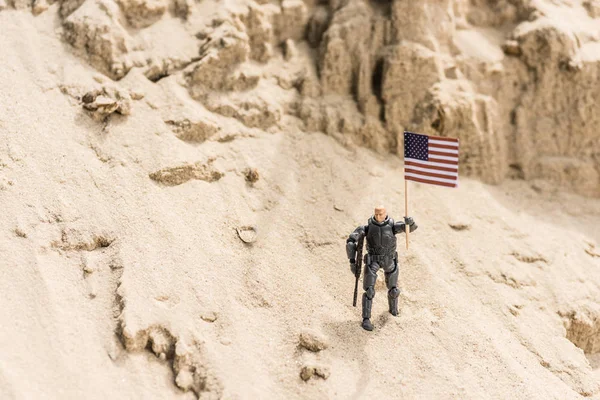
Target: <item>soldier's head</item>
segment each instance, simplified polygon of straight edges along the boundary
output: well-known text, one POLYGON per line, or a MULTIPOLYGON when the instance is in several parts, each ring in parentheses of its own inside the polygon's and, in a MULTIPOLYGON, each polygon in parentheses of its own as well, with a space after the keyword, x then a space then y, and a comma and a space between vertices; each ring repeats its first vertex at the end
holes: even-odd
POLYGON ((383 222, 387 216, 387 214, 386 210, 384 206, 380 205, 380 206, 375 207, 374 212, 374 216, 377 222, 383 222))

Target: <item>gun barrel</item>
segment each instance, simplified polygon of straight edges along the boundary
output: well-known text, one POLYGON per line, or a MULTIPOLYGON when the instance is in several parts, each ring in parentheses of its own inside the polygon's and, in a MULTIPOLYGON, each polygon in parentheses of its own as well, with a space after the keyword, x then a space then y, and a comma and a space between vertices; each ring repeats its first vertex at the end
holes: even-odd
POLYGON ((353 306, 356 307, 357 298, 358 290, 358 284, 360 277, 362 265, 362 255, 363 243, 364 237, 360 237, 357 244, 356 270, 355 275, 356 278, 355 283, 354 293, 353 300, 353 306))

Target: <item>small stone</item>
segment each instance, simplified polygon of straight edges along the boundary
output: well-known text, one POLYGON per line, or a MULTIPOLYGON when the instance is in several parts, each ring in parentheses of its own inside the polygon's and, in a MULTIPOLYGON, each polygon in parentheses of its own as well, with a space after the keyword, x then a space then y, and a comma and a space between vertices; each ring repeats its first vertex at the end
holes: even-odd
POLYGON ((166 359, 166 354, 163 352, 162 351, 159 355, 159 359, 163 361, 167 360, 166 359))
POLYGON ((87 104, 91 103, 95 100, 96 96, 96 93, 94 92, 88 92, 83 96, 82 101, 87 104))
POLYGON ((329 346, 327 338, 323 335, 315 331, 306 329, 307 330, 302 331, 299 338, 300 345, 310 351, 314 352, 318 352, 325 349, 329 346))
POLYGON ((183 358, 187 357, 190 351, 189 347, 188 346, 185 342, 181 341, 179 341, 175 347, 175 356, 178 358, 183 358))
POLYGON ((162 353, 167 353, 171 349, 173 340, 169 332, 164 329, 152 329, 149 333, 149 339, 151 343, 151 348, 153 353, 158 356, 162 353))
POLYGON ((140 100, 144 98, 145 96, 144 94, 140 92, 133 91, 129 93, 132 100, 140 100))
POLYGON ((211 323, 216 321, 218 317, 216 313, 212 311, 208 312, 207 312, 201 315, 201 319, 207 322, 211 322, 211 323))
POLYGON ((98 121, 102 120, 109 115, 115 112, 124 115, 131 115, 131 98, 129 94, 110 87, 104 87, 100 90, 94 90, 85 94, 82 99, 84 109, 92 112, 91 114, 92 118, 98 121))
POLYGON ((330 372, 329 368, 323 366, 313 365, 306 365, 301 368, 300 376, 302 380, 307 381, 314 376, 319 377, 323 379, 328 379, 330 372))
POLYGON ((247 168, 244 172, 245 177, 246 181, 253 184, 259 180, 259 174, 257 169, 255 168, 247 168))
POLYGON ((315 371, 314 368, 315 367, 304 366, 301 371, 300 374, 301 379, 305 381, 307 381, 313 376, 315 371))
POLYGON ((329 368, 322 366, 316 366, 315 369, 315 374, 323 379, 328 379, 329 375, 330 377, 330 372, 329 368))
POLYGON ((100 107, 111 107, 116 104, 117 101, 115 99, 105 96, 101 95, 103 96, 98 96, 95 100, 97 106, 100 107))
POLYGON ((253 243, 256 241, 257 235, 257 231, 255 227, 253 226, 241 226, 243 227, 236 228, 237 233, 239 237, 244 243, 249 243, 247 244, 253 243))
POLYGON ((27 234, 21 229, 18 227, 14 229, 14 232, 18 237, 27 238, 27 234))
POLYGON ((82 256, 82 260, 81 260, 84 273, 87 274, 91 274, 96 271, 95 270, 91 265, 89 265, 87 258, 84 257, 86 256, 82 256))
POLYGON ((453 222, 449 223, 449 225, 451 228, 457 231, 469 230, 471 227, 471 225, 467 223, 459 222, 453 222))
POLYGON ((227 346, 231 345, 232 341, 228 338, 222 338, 220 341, 221 344, 227 346))
POLYGON ((194 381, 193 376, 191 372, 187 370, 181 370, 177 375, 176 379, 176 383, 178 387, 185 391, 190 390, 193 386, 194 381))
POLYGON ((521 54, 521 49, 518 42, 515 40, 507 40, 502 46, 502 50, 503 50, 505 54, 512 56, 520 56, 521 54))
POLYGON ((334 205, 333 208, 337 211, 342 211, 345 210, 341 207, 337 205, 334 205))

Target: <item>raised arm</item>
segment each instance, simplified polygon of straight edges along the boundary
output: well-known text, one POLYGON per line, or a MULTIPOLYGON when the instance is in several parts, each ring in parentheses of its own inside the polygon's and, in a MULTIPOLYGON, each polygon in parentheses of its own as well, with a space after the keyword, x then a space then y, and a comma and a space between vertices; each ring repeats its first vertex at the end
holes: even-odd
POLYGON ((417 229, 417 225, 411 217, 405 217, 405 218, 404 222, 400 222, 396 221, 394 224, 393 229, 394 234, 402 233, 406 231, 406 224, 408 224, 410 231, 411 232, 412 232, 417 229))

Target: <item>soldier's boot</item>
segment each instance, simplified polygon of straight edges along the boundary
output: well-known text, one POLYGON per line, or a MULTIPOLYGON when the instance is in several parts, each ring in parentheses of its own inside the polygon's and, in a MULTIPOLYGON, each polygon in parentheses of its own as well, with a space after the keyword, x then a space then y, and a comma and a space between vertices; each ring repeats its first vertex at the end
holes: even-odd
POLYGON ((397 316, 398 314, 398 297, 400 293, 400 291, 398 288, 394 287, 388 291, 388 299, 389 311, 393 316, 397 316))
POLYGON ((369 331, 373 331, 373 326, 370 320, 371 314, 372 301, 375 294, 374 286, 370 286, 363 294, 362 303, 362 315, 363 319, 362 324, 363 329, 369 331))

